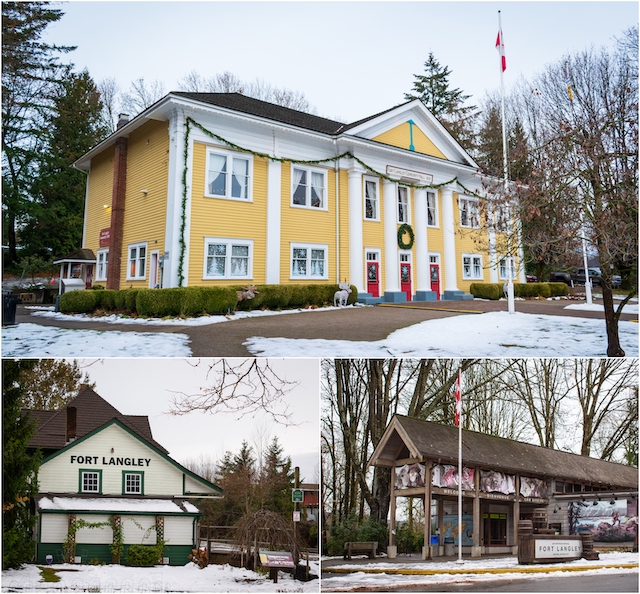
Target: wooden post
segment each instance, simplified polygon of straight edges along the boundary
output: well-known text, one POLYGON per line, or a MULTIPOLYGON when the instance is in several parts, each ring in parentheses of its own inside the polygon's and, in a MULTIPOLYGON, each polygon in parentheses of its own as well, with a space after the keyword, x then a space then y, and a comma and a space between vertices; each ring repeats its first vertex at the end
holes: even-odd
POLYGON ((423 560, 428 559, 432 559, 431 536, 431 463, 425 463, 425 477, 424 484, 425 482, 424 503, 424 544, 422 556, 423 560))
POLYGON ((514 542, 512 546, 512 553, 517 556, 518 552, 518 547, 519 529, 518 529, 520 518, 520 475, 516 473, 515 480, 515 500, 513 506, 513 522, 514 538, 514 542))
POLYGON ((396 531, 396 490, 395 486, 396 476, 396 469, 394 464, 391 470, 390 508, 389 539, 388 558, 396 558, 397 554, 395 529, 396 531))

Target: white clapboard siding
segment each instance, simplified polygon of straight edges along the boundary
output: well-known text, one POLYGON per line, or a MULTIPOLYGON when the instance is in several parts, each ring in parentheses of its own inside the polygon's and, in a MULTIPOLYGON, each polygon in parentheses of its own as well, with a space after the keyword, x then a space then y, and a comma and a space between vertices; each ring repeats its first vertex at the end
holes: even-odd
POLYGON ((122 516, 123 537, 125 544, 137 544, 152 545, 156 544, 156 533, 155 529, 150 529, 155 523, 155 516, 122 516), (143 537, 147 534, 146 538, 143 537))
MULTIPOLYGON (((113 541, 113 535, 111 525, 97 528, 81 528, 76 531, 76 544, 111 544, 113 541)), ((77 515, 77 520, 82 519, 92 524, 105 522, 109 522, 110 517, 106 515, 77 515)))
POLYGON ((164 521, 164 531, 165 541, 170 545, 192 545, 194 541, 194 519, 191 517, 177 517, 167 516, 164 521))
POLYGON ((61 543, 66 538, 68 531, 68 516, 65 514, 43 514, 42 517, 40 531, 40 541, 43 543, 61 543))

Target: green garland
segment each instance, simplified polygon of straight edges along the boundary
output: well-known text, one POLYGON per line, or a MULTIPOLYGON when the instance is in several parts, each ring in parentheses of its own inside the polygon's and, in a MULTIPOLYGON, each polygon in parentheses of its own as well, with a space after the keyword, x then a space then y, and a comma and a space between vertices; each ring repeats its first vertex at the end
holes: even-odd
POLYGON ((405 223, 400 226, 397 233, 397 239, 398 245, 401 249, 406 250, 410 250, 414 244, 415 236, 411 226, 405 223), (404 240, 404 234, 408 232, 409 238, 409 242, 405 243, 404 240))
MULTIPOLYGON (((182 288, 184 280, 184 261, 186 249, 185 233, 186 229, 186 218, 188 163, 190 129, 194 126, 210 137, 237 151, 275 162, 305 165, 318 165, 337 161, 343 158, 349 158, 360 164, 365 170, 380 178, 393 183, 398 181, 392 178, 368 165, 360 159, 348 151, 336 156, 317 160, 299 160, 288 158, 279 158, 268 154, 255 151, 239 146, 209 130, 190 117, 187 117, 185 123, 184 164, 182 178, 181 220, 179 242, 178 286, 182 288)), ((452 179, 438 184, 415 184, 407 183, 402 185, 416 189, 438 189, 454 183, 461 187, 467 195, 472 195, 479 198, 484 198, 463 185, 455 175, 452 179)), ((411 249, 414 242, 414 235, 410 226, 402 225, 399 230, 398 245, 404 249, 411 249), (411 238, 409 244, 405 244, 401 238, 404 232, 408 232, 411 238)))

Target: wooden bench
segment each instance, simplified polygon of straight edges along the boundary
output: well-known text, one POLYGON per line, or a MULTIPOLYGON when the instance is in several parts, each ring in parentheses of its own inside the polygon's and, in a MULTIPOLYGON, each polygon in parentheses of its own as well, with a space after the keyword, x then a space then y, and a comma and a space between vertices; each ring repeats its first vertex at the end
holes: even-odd
POLYGON ((345 542, 343 558, 350 560, 353 554, 367 553, 370 559, 375 559, 378 546, 378 541, 367 541, 365 542, 345 542))

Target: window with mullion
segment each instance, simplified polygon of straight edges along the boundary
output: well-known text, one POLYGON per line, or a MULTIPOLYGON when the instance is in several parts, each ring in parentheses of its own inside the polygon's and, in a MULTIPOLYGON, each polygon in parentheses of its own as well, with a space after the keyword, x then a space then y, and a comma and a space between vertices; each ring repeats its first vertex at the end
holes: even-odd
POLYGON ((79 472, 79 493, 91 493, 100 494, 102 486, 102 470, 93 470, 81 469, 79 472))
POLYGON ((248 157, 209 150, 207 154, 207 164, 205 195, 209 197, 225 198, 246 201, 250 200, 251 161, 248 157))
POLYGON ((123 471, 123 495, 144 495, 144 472, 123 471))
POLYGON ((427 226, 437 227, 438 225, 436 194, 435 192, 431 192, 427 191, 427 226))
POLYGON ((146 261, 147 243, 135 244, 129 246, 129 256, 127 274, 127 280, 134 280, 145 279, 146 271, 146 261))
POLYGON ((376 181, 372 180, 365 180, 365 219, 370 220, 379 220, 378 209, 378 186, 376 181))
POLYGON ((249 279, 252 274, 252 254, 253 240, 215 238, 205 238, 205 266, 204 279, 226 278, 249 279))
POLYGON ((291 278, 324 279, 328 278, 327 268, 328 256, 328 246, 308 244, 296 244, 291 246, 291 278))
POLYGON ((326 209, 325 191, 326 185, 326 177, 325 172, 301 167, 294 166, 292 169, 292 205, 309 208, 322 210, 326 209))
POLYGON ((398 200, 398 209, 397 213, 398 219, 397 223, 410 223, 409 210, 409 188, 402 186, 398 186, 397 192, 398 200))

